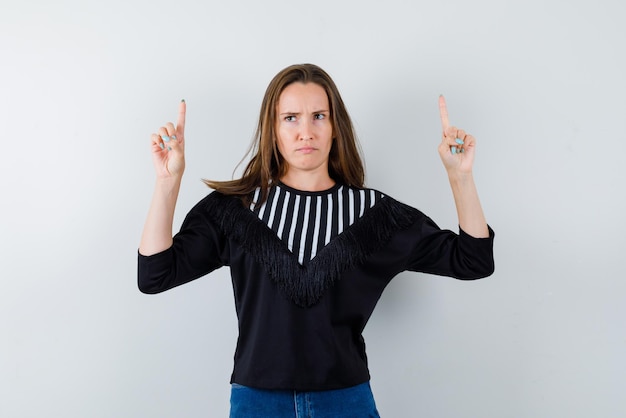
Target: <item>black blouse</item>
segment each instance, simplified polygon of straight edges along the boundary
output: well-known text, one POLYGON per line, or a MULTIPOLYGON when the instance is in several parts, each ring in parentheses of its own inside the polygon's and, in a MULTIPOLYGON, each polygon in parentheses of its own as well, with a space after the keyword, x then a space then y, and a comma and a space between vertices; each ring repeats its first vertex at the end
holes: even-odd
POLYGON ((231 382, 256 388, 302 390, 325 390, 349 387, 370 380, 362 332, 384 289, 393 277, 405 270, 442 275, 467 280, 489 276, 494 272, 493 249, 494 232, 490 229, 490 238, 473 238, 460 229, 459 234, 441 229, 420 211, 371 189, 360 189, 339 185, 325 192, 301 192, 279 184, 273 186, 267 202, 261 206, 245 207, 240 199, 212 192, 189 212, 170 249, 151 256, 138 255, 138 285, 143 293, 158 293, 198 278, 222 266, 230 266, 239 328, 239 333, 231 382))

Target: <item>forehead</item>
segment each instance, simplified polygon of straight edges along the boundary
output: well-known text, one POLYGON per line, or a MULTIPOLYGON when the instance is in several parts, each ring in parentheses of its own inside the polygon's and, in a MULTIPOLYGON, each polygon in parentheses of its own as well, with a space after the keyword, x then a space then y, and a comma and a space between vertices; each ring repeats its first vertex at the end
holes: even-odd
POLYGON ((288 110, 293 107, 293 110, 297 110, 302 107, 307 107, 315 108, 312 110, 328 110, 328 97, 324 88, 316 83, 309 82, 309 83, 296 82, 290 84, 284 88, 279 97, 277 107, 282 110, 288 110))

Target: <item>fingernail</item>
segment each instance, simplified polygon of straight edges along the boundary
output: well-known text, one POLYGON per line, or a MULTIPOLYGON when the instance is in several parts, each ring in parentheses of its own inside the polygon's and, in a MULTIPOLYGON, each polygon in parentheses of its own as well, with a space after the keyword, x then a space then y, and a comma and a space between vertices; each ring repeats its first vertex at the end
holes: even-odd
POLYGON ((168 151, 171 151, 172 149, 169 145, 167 148, 168 151))
POLYGON ((181 102, 184 103, 185 103, 185 99, 181 99, 181 102))
POLYGON ((456 138, 455 141, 457 144, 462 145, 464 144, 464 141, 461 139, 460 138, 456 138))
POLYGON ((451 148, 451 152, 452 154, 456 154, 457 152, 457 148, 456 146, 452 146, 451 148))
POLYGON ((163 150, 165 148, 163 143, 159 143, 160 148, 163 150))
POLYGON ((170 139, 175 140, 177 139, 176 136, 172 135, 170 138, 170 139))
POLYGON ((170 141, 170 137, 168 136, 162 136, 160 137, 164 140, 162 141, 168 142, 170 141))

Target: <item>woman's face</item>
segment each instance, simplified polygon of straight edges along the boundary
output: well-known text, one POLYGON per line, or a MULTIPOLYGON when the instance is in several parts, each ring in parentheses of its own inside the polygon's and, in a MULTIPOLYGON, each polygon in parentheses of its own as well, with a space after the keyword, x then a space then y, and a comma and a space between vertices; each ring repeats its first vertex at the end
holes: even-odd
POLYGON ((277 118, 276 125, 277 145, 280 153, 288 165, 288 176, 304 174, 317 174, 328 177, 328 161, 333 139, 333 131, 328 97, 323 87, 314 83, 306 83, 296 82, 287 86, 280 95, 277 106, 277 118))

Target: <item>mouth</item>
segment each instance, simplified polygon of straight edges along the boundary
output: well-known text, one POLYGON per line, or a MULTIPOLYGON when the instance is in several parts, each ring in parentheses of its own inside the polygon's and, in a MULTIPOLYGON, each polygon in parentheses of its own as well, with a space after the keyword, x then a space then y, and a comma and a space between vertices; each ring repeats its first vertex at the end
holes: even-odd
POLYGON ((296 149, 297 152, 300 152, 306 154, 314 152, 317 149, 313 147, 304 147, 296 149))

